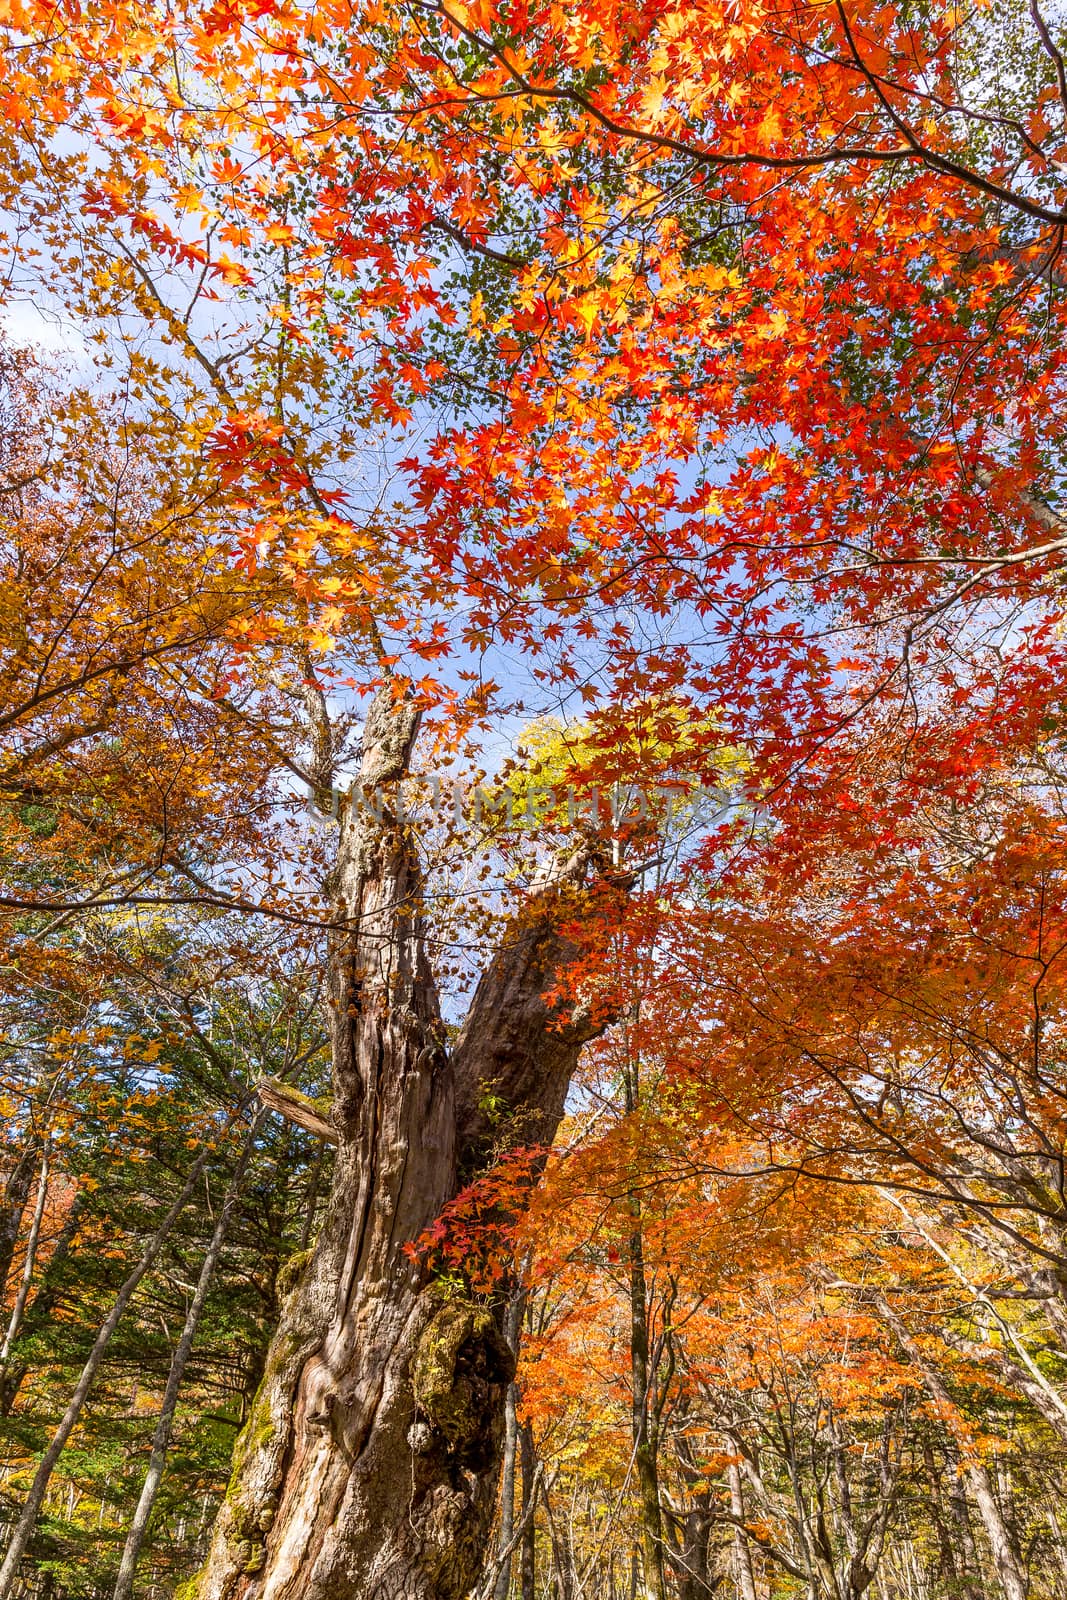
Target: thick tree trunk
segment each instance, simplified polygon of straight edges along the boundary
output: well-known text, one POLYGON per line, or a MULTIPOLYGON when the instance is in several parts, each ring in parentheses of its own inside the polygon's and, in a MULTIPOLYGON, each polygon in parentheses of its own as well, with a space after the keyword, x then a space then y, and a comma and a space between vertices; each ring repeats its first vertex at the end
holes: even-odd
POLYGON ((708 1491, 698 1493, 694 1503, 685 1515, 680 1549, 674 1559, 675 1577, 678 1600, 713 1600, 715 1590, 711 1570, 711 1536, 714 1523, 714 1515, 708 1491))
MULTIPOLYGON (((506 1131, 516 1145, 552 1139, 579 1050, 593 1031, 579 1022, 559 1027, 543 996, 566 952, 559 933, 561 881, 544 889, 510 933, 480 982, 455 1050, 446 1052, 434 981, 425 956, 420 909, 421 887, 414 842, 386 797, 405 773, 417 728, 417 713, 385 689, 373 701, 365 728, 360 784, 365 801, 343 817, 334 883, 350 933, 337 940, 330 960, 335 1129, 338 1145, 333 1187, 324 1223, 303 1278, 286 1302, 248 1426, 238 1442, 232 1479, 204 1569, 190 1591, 199 1600, 460 1600, 479 1578, 493 1516, 507 1389, 515 1366, 495 1310, 435 1290, 407 1250, 501 1142, 501 1123, 485 1126, 484 1087, 509 1106, 506 1131)), ((573 881, 582 865, 577 856, 559 875, 573 881)))

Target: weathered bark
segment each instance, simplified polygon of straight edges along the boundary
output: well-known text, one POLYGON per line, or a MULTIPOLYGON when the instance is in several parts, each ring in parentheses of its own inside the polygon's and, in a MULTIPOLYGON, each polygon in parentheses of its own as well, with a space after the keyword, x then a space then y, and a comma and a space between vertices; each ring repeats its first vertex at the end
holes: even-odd
MULTIPOLYGON (((446 1052, 434 981, 426 958, 420 907, 422 889, 413 838, 386 796, 406 771, 419 720, 413 708, 384 689, 373 702, 366 722, 359 786, 366 803, 350 805, 341 821, 334 885, 348 931, 333 943, 330 977, 336 1165, 325 1220, 302 1279, 285 1304, 260 1392, 236 1451, 233 1476, 204 1568, 189 1593, 203 1600, 462 1600, 479 1576, 493 1517, 507 1388, 515 1366, 496 1310, 436 1291, 408 1249, 500 1143, 546 1142, 553 1136, 580 1048, 594 1030, 579 1021, 560 1028, 543 996, 566 953, 558 928, 564 882, 547 885, 509 932, 477 989, 454 1051, 446 1052), (489 1129, 481 1107, 489 1085, 509 1111, 489 1129)), ((560 876, 573 882, 583 865, 577 857, 560 876)))
POLYGON ((287 1120, 331 1144, 336 1142, 336 1132, 327 1114, 315 1100, 277 1079, 263 1078, 256 1085, 257 1094, 264 1107, 277 1113, 287 1120))

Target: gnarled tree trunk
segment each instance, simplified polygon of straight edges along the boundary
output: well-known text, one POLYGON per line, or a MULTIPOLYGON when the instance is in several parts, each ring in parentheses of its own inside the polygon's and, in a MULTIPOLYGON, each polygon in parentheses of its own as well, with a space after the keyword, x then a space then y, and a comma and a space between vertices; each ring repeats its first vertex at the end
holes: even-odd
MULTIPOLYGON (((436 990, 424 948, 414 840, 381 798, 405 773, 419 720, 411 706, 385 689, 374 700, 366 723, 360 783, 368 804, 351 806, 342 821, 335 886, 350 933, 336 939, 331 966, 336 1169, 326 1220, 306 1268, 285 1306, 250 1421, 238 1442, 232 1479, 203 1571, 188 1592, 202 1600, 461 1600, 479 1577, 492 1519, 512 1358, 496 1314, 477 1304, 441 1297, 405 1251, 489 1157, 490 1132, 480 1108, 482 1084, 508 1106, 513 1143, 548 1142, 555 1130, 578 1053, 593 1030, 578 1020, 560 1029, 543 997, 567 951, 558 930, 563 882, 547 886, 512 927, 477 988, 464 1029, 451 1053, 445 1047, 436 990)), ((576 856, 561 875, 573 882, 582 864, 576 856)))

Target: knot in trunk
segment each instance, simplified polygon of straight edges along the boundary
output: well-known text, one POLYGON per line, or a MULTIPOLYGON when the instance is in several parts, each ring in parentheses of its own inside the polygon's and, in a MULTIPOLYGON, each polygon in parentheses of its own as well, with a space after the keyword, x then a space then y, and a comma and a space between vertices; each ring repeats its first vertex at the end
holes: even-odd
POLYGON ((491 1456, 500 1420, 501 1399, 514 1374, 515 1359, 488 1309, 457 1301, 447 1301, 436 1311, 420 1338, 413 1366, 413 1391, 418 1411, 443 1440, 456 1465, 484 1471, 488 1452, 491 1456))

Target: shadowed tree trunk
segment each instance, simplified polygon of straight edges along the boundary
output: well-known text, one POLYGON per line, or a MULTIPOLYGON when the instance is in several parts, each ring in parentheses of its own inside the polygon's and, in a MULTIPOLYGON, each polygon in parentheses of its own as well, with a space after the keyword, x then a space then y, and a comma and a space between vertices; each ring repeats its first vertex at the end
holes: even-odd
POLYGON ((534 1511, 534 1503, 538 1488, 535 1445, 531 1426, 527 1423, 520 1426, 519 1437, 523 1525, 523 1535, 520 1548, 520 1600, 534 1600, 536 1581, 536 1529, 534 1511))
POLYGON ((231 1483, 204 1568, 188 1593, 201 1600, 460 1600, 479 1578, 493 1515, 507 1391, 514 1364, 496 1312, 437 1292, 405 1250, 502 1143, 499 1117, 490 1128, 480 1107, 487 1086, 508 1108, 507 1128, 512 1144, 548 1143, 554 1133, 580 1049, 594 1030, 579 1018, 560 1027, 543 997, 568 952, 557 928, 585 864, 580 854, 560 868, 510 928, 479 984, 455 1049, 446 1051, 434 980, 424 950, 416 845, 386 797, 406 771, 417 729, 417 712, 385 688, 372 703, 365 727, 359 784, 366 803, 350 805, 342 819, 333 884, 349 932, 335 940, 330 960, 336 1166, 326 1218, 303 1276, 285 1304, 249 1424, 238 1442, 231 1483))
POLYGON ((696 1495, 693 1503, 685 1514, 680 1545, 673 1555, 672 1561, 678 1600, 714 1600, 716 1584, 711 1572, 711 1536, 714 1525, 714 1516, 709 1493, 705 1490, 696 1495))
MULTIPOLYGON (((61 1297, 63 1273, 82 1219, 88 1192, 80 1188, 71 1203, 36 1294, 30 1301, 22 1331, 24 1336, 36 1333, 46 1326, 54 1311, 57 1300, 61 1297)), ((0 1372, 0 1417, 9 1416, 30 1367, 24 1360, 12 1359, 0 1372)), ((11 1354, 17 1358, 17 1347, 11 1354)))
POLYGON ((38 1180, 38 1188, 33 1215, 26 1243, 22 1273, 0 1349, 0 1372, 6 1369, 12 1345, 20 1330, 33 1276, 43 1217, 48 1194, 50 1149, 46 1139, 38 1180))
POLYGON ((39 1146, 28 1140, 22 1147, 6 1178, 0 1203, 0 1290, 6 1285, 17 1243, 23 1215, 41 1157, 39 1146))
POLYGON ((640 1527, 645 1600, 666 1600, 663 1548, 663 1532, 652 1387, 655 1380, 650 1361, 648 1298, 645 1268, 640 1200, 633 1194, 629 1203, 634 1225, 629 1236, 630 1306, 631 1419, 634 1457, 640 1508, 640 1527))

